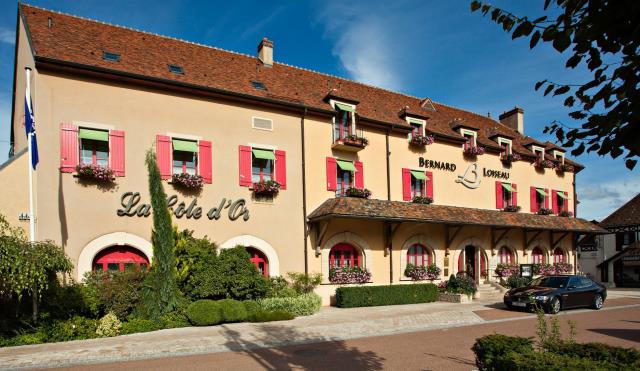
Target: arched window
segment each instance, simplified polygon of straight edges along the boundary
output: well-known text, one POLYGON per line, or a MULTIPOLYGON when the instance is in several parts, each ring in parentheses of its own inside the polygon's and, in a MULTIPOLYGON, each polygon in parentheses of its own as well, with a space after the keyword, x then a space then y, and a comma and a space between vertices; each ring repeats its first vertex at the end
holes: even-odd
POLYGON ((361 267, 361 260, 360 255, 357 249, 353 246, 349 244, 342 243, 334 246, 331 250, 329 256, 330 262, 330 267, 361 267))
POLYGON ((115 246, 106 249, 97 254, 93 261, 92 268, 95 271, 119 271, 123 272, 126 269, 146 269, 149 264, 148 258, 141 251, 129 246, 115 246))
POLYGON ((410 264, 418 266, 424 266, 432 264, 432 256, 429 250, 424 246, 420 244, 411 245, 407 251, 407 264, 410 264))
POLYGON ((263 276, 268 277, 268 266, 269 268, 268 260, 264 254, 260 250, 251 247, 247 247, 246 250, 250 256, 250 261, 255 265, 257 269, 263 276))
POLYGON ((560 248, 556 248, 553 253, 553 262, 556 263, 561 263, 565 262, 565 258, 564 251, 560 248))
POLYGON ((537 264, 545 263, 545 258, 543 250, 539 247, 536 246, 532 251, 531 257, 532 259, 532 263, 539 263, 537 264))
POLYGON ((511 264, 515 263, 515 258, 512 250, 506 246, 502 246, 499 251, 498 255, 499 259, 499 263, 504 264, 511 264))

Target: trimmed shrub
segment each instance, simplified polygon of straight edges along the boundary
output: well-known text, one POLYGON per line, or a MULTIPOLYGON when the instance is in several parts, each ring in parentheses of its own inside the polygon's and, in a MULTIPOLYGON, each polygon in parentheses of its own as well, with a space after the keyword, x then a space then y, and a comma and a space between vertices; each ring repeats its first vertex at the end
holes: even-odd
POLYGON ((217 301, 217 305, 219 306, 222 317, 223 322, 238 322, 245 321, 247 317, 247 312, 243 303, 239 301, 231 299, 226 299, 217 301))
POLYGON ((631 365, 601 361, 596 361, 585 358, 577 358, 570 355, 563 355, 547 352, 535 352, 519 353, 511 351, 495 360, 494 368, 487 368, 484 370, 507 370, 530 371, 549 371, 547 370, 562 371, 587 370, 592 371, 629 370, 638 370, 631 365))
POLYGON ((437 300, 438 296, 437 285, 428 283, 426 284, 411 284, 395 285, 373 286, 341 287, 336 289, 336 303, 337 307, 346 308, 389 305, 422 303, 433 302, 437 300))
POLYGON ((479 370, 499 370, 496 366, 496 361, 510 352, 524 353, 528 354, 533 351, 533 342, 530 338, 514 337, 498 334, 494 334, 478 338, 472 348, 476 356, 476 364, 479 370))
POLYGON ((296 297, 276 298, 267 298, 259 300, 258 303, 262 311, 283 311, 288 312, 296 316, 305 316, 315 314, 320 310, 321 304, 321 299, 316 293, 310 293, 308 294, 304 294, 296 297))
POLYGON ((223 319, 220 307, 216 301, 210 300, 199 300, 189 305, 187 309, 187 317, 192 324, 196 326, 209 326, 221 323, 223 319))
POLYGON ((134 318, 122 324, 121 330, 121 334, 127 334, 140 333, 154 331, 162 329, 163 327, 161 323, 151 320, 138 318, 134 318))
POLYGON ((191 325, 188 318, 186 314, 186 310, 176 310, 163 315, 160 319, 162 323, 162 328, 168 329, 173 328, 190 327, 191 325))
POLYGON ((68 320, 54 322, 45 329, 47 335, 46 342, 56 342, 85 339, 89 339, 97 337, 96 330, 99 322, 96 320, 78 316, 75 316, 68 320))
POLYGON ((244 301, 242 302, 244 306, 247 313, 247 317, 249 318, 259 311, 260 311, 260 306, 257 301, 249 300, 248 301, 244 301))
POLYGON ((289 282, 282 276, 268 278, 267 287, 266 297, 292 297, 297 295, 295 289, 289 286, 289 282))
POLYGON ((250 322, 266 322, 287 320, 291 320, 295 318, 295 316, 289 312, 277 310, 278 311, 259 311, 253 314, 249 319, 250 322))
POLYGON ((315 289, 321 283, 323 278, 321 273, 308 274, 293 272, 289 272, 288 276, 291 281, 291 288, 298 294, 305 294, 312 293, 315 289))
POLYGON ((100 337, 112 337, 118 335, 122 326, 121 321, 116 317, 114 313, 110 312, 100 319, 96 330, 96 334, 100 337))
POLYGON ((635 369, 640 369, 640 351, 629 348, 622 348, 599 343, 584 343, 584 344, 569 342, 559 342, 549 346, 547 350, 550 352, 562 355, 564 354, 579 358, 585 358, 596 361, 619 363, 631 366, 635 369))

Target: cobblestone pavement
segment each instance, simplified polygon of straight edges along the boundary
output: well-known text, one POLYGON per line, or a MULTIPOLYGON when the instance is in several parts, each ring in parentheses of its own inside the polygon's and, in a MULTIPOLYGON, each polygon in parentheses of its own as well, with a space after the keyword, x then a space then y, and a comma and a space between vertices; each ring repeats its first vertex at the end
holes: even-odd
MULTIPOLYGON (((228 324, 217 326, 173 329, 108 338, 4 348, 0 348, 0 368, 14 369, 19 368, 59 367, 77 364, 102 363, 107 362, 219 352, 343 340, 455 327, 490 322, 473 312, 501 307, 502 303, 496 303, 496 295, 465 304, 446 303, 442 302, 423 304, 347 309, 325 307, 316 315, 297 318, 291 321, 256 324, 248 323, 228 324)), ((620 292, 612 295, 619 298, 639 296, 620 292)))

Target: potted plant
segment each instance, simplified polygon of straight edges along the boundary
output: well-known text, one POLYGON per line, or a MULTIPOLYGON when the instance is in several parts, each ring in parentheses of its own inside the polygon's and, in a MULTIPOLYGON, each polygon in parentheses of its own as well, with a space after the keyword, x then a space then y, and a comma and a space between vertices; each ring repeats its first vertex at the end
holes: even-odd
POLYGON ((433 203, 433 199, 431 197, 421 196, 414 196, 412 200, 412 203, 423 204, 429 204, 433 203))
POLYGON ((255 195, 266 196, 273 196, 279 193, 281 185, 277 181, 271 180, 263 181, 253 183, 252 190, 255 195))
POLYGON ((428 145, 430 145, 434 143, 435 139, 433 135, 425 135, 413 134, 410 140, 410 144, 413 146, 418 147, 424 147, 428 145))
POLYGON ((465 143, 463 151, 464 155, 468 156, 473 157, 484 154, 485 150, 485 148, 481 146, 473 145, 469 143, 465 143))
POLYGON ((521 156, 519 154, 515 153, 510 153, 506 154, 501 154, 500 158, 502 162, 506 164, 510 164, 516 161, 520 161, 521 160, 521 156))
POLYGON ((564 210, 566 211, 561 211, 559 214, 559 216, 564 217, 572 217, 574 216, 573 212, 569 211, 568 211, 564 210))
POLYGON ((81 164, 76 166, 77 176, 82 179, 90 180, 102 183, 112 183, 115 179, 113 172, 110 168, 103 166, 96 165, 92 164, 81 164))
POLYGON ((540 157, 538 157, 534 163, 534 166, 539 169, 553 168, 554 166, 554 162, 550 160, 545 159, 540 157))
POLYGON ((369 282, 371 278, 371 273, 364 268, 356 267, 331 267, 329 273, 329 282, 336 284, 361 284, 369 282))
POLYGON ((365 188, 362 189, 354 187, 351 187, 345 190, 345 196, 350 197, 359 198, 363 198, 368 199, 371 195, 371 191, 365 188))
POLYGON ((568 164, 562 163, 557 163, 555 166, 556 170, 560 173, 569 172, 574 172, 575 169, 574 166, 568 164))
POLYGON ((520 206, 513 205, 509 205, 505 207, 504 207, 503 211, 508 212, 518 212, 522 209, 521 208, 520 206))
POLYGON ((365 148, 363 147, 366 147, 369 143, 368 139, 362 136, 359 136, 355 134, 350 134, 341 139, 344 144, 365 148))
POLYGON ((171 183, 175 186, 186 189, 191 190, 197 190, 202 188, 204 183, 203 184, 203 179, 200 175, 184 173, 178 174, 173 174, 171 179, 171 183))
POLYGON ((410 264, 407 264, 404 273, 405 276, 410 278, 415 281, 426 280, 432 281, 438 279, 442 270, 434 264, 431 264, 426 266, 422 266, 410 264))
POLYGON ((538 215, 549 215, 553 214, 553 211, 551 209, 545 208, 539 208, 537 212, 538 215))

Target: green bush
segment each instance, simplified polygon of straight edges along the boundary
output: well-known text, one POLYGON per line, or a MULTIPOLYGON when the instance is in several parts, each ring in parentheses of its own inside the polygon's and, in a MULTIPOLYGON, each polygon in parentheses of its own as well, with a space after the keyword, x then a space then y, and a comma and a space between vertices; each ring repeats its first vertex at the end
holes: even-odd
POLYGON ((495 365, 496 360, 504 357, 507 353, 512 351, 520 353, 529 353, 533 351, 533 342, 530 338, 514 337, 498 334, 494 334, 478 338, 472 348, 476 356, 476 364, 479 370, 500 370, 495 365))
POLYGON ((283 277, 280 276, 268 278, 267 285, 266 297, 292 297, 297 295, 297 292, 290 286, 288 281, 283 277))
POLYGON ((634 349, 617 347, 599 343, 585 343, 583 344, 571 342, 557 342, 547 349, 550 352, 562 355, 565 354, 579 358, 583 358, 598 361, 617 363, 629 365, 636 369, 640 369, 640 351, 634 349))
POLYGON ((247 317, 249 318, 250 317, 259 311, 260 311, 260 305, 255 301, 251 300, 247 300, 242 302, 244 306, 247 313, 247 317))
POLYGON ((94 319, 91 319, 79 316, 75 316, 70 319, 62 321, 57 321, 45 327, 45 330, 47 335, 46 342, 56 342, 85 339, 89 339, 97 337, 96 330, 98 325, 98 321, 94 319))
POLYGON ((85 300, 86 294, 86 286, 80 283, 72 282, 64 286, 61 285, 59 280, 54 274, 50 279, 47 291, 42 294, 41 300, 40 313, 49 313, 49 318, 62 320, 70 318, 75 315, 84 316, 94 316, 98 314, 93 311, 87 300, 85 300))
POLYGON ((508 277, 506 281, 506 287, 511 288, 517 288, 526 286, 530 284, 532 280, 531 278, 525 277, 519 277, 514 275, 509 277, 508 277))
POLYGON ((138 318, 134 318, 122 324, 121 330, 121 334, 127 334, 140 333, 154 331, 159 330, 163 328, 162 324, 156 321, 145 319, 138 318))
POLYGON ((223 320, 221 309, 217 302, 212 300, 199 300, 189 305, 187 309, 187 317, 192 324, 196 326, 209 326, 221 323, 223 320))
POLYGON ((285 311, 278 310, 274 311, 258 311, 248 318, 250 322, 268 322, 275 321, 290 320, 295 318, 295 315, 285 311))
POLYGON ((475 282, 472 278, 467 275, 461 275, 457 276, 451 275, 449 279, 446 284, 446 291, 450 293, 464 294, 468 295, 472 295, 477 291, 477 287, 475 282))
POLYGON ((86 287, 83 294, 88 305, 91 309, 95 316, 102 316, 109 312, 113 312, 121 321, 126 319, 138 306, 140 302, 142 285, 147 273, 141 271, 127 270, 124 272, 102 271, 91 272, 86 274, 84 280, 86 287))
POLYGON ((167 329, 174 328, 190 327, 191 324, 186 314, 186 310, 175 310, 162 316, 160 319, 163 328, 167 329))
POLYGON ((317 294, 309 293, 310 294, 305 294, 294 297, 276 298, 267 298, 259 300, 258 303, 262 311, 285 311, 297 316, 304 316, 311 315, 318 312, 321 306, 321 299, 317 294))
POLYGON ((622 370, 638 370, 631 365, 593 360, 585 358, 577 358, 570 355, 563 355, 546 352, 534 352, 518 353, 514 351, 510 351, 503 356, 496 359, 494 364, 494 368, 485 370, 507 370, 530 371, 569 371, 580 370, 599 371, 622 370))
POLYGON ((428 283, 426 284, 404 284, 400 285, 366 286, 342 287, 336 288, 336 305, 342 308, 346 308, 389 305, 403 304, 424 303, 436 301, 438 297, 437 285, 428 283))
POLYGON ((122 325, 121 321, 111 312, 109 312, 103 317, 99 320, 98 325, 96 330, 96 334, 100 337, 111 337, 116 336, 120 333, 120 329, 122 325))
POLYGON ((176 281, 181 292, 189 294, 194 290, 194 286, 193 277, 196 272, 200 272, 216 264, 216 254, 217 248, 216 244, 210 241, 206 236, 202 238, 197 238, 193 236, 193 231, 189 230, 178 231, 174 226, 174 238, 175 244, 174 248, 176 260, 176 281))
POLYGON ((312 275, 302 273, 290 272, 289 271, 288 276, 291 281, 291 288, 298 294, 303 294, 312 293, 315 289, 322 281, 322 274, 320 273, 310 274, 312 275))
POLYGON ((223 322, 238 322, 245 321, 247 317, 247 312, 244 304, 240 301, 235 300, 231 299, 225 299, 217 301, 217 305, 219 306, 222 317, 223 322))

